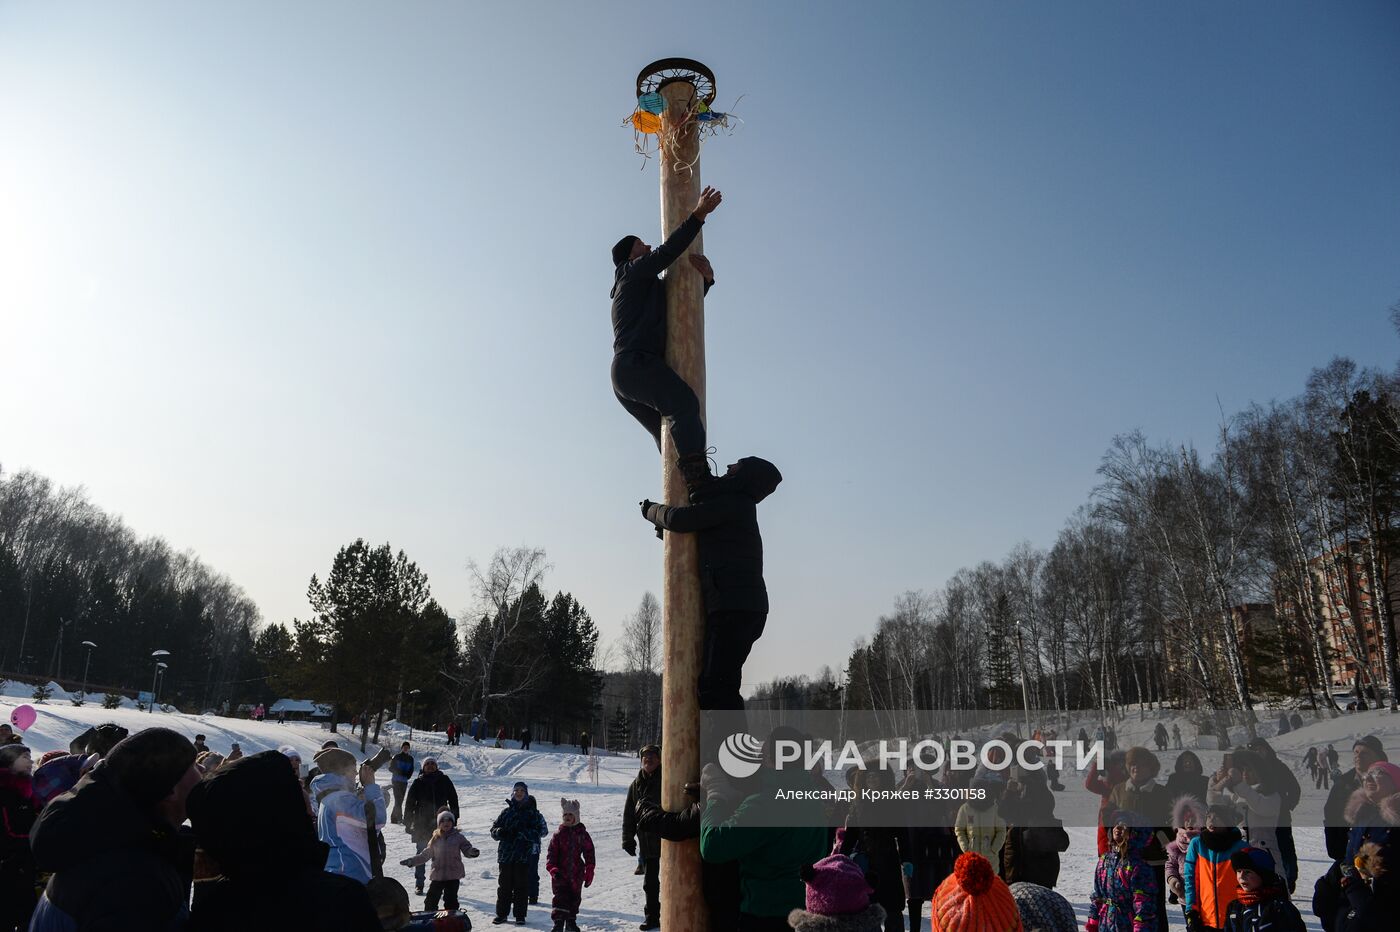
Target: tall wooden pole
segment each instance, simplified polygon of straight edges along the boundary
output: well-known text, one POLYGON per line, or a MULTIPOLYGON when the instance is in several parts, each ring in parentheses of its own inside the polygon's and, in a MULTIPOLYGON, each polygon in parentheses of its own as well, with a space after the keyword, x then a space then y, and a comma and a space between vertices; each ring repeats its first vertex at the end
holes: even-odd
MULTIPOLYGON (((663 679, 662 806, 670 812, 684 808, 684 784, 698 779, 700 723, 697 688, 705 622, 700 586, 697 550, 694 534, 665 534, 663 611, 664 667, 663 679)), ((660 89, 667 102, 663 123, 660 180, 663 241, 694 209, 700 192, 699 135, 694 120, 687 118, 697 91, 691 83, 675 82, 660 89)), ((705 412, 705 366, 702 280, 684 256, 667 271, 667 363, 691 386, 699 397, 702 420, 705 412)), ((660 869, 662 928, 666 932, 705 932, 707 922, 702 890, 698 840, 682 842, 663 841, 660 869)), ((688 504, 688 495, 676 462, 675 448, 668 429, 663 436, 662 472, 665 497, 669 504, 688 504)), ((702 237, 696 238, 689 252, 702 252, 702 237)))

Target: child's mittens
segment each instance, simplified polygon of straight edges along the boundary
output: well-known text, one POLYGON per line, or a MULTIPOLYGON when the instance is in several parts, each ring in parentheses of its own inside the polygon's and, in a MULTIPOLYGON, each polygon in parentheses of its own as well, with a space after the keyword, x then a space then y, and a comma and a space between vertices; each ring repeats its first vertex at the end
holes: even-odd
POLYGON ((414 866, 414 862, 413 858, 406 858, 399 861, 399 865, 407 867, 414 866))
POLYGON ((1097 918, 1090 918, 1086 921, 1085 932, 1097 932, 1099 924, 1097 918))
POLYGON ((584 878, 584 886, 589 887, 593 881, 594 877, 595 866, 592 864, 585 865, 584 878))

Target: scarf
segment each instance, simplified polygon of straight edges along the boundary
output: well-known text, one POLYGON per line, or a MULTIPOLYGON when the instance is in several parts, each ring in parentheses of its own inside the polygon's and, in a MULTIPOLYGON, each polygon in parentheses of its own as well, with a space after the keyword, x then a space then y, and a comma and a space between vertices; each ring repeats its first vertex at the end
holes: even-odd
POLYGON ((1249 907, 1278 898, 1285 894, 1282 885, 1269 884, 1256 891, 1247 891, 1240 887, 1237 898, 1244 906, 1249 907))

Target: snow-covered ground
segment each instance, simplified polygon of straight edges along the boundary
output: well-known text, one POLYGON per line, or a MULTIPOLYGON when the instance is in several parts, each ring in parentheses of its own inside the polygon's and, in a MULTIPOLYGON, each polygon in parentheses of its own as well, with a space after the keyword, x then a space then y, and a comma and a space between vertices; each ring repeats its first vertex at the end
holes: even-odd
MULTIPOLYGON (((599 757, 595 786, 586 759, 574 750, 538 743, 528 752, 466 741, 459 747, 448 747, 442 734, 413 733, 413 752, 420 759, 431 752, 456 785, 461 807, 463 832, 482 850, 482 857, 470 863, 461 899, 478 927, 489 922, 495 903, 495 846, 487 833, 517 779, 527 782, 552 830, 558 825, 560 796, 581 799, 583 820, 595 841, 599 862, 594 885, 584 892, 580 923, 585 929, 634 929, 642 911, 641 878, 633 875, 635 863, 620 847, 622 811, 628 784, 636 773, 636 761, 625 757, 599 757)), ((223 754, 237 741, 246 755, 292 744, 307 762, 329 736, 325 727, 162 712, 147 713, 128 708, 106 710, 90 703, 78 709, 57 694, 45 704, 35 704, 39 718, 23 737, 36 756, 55 748, 66 749, 70 740, 90 726, 113 720, 132 731, 158 723, 191 736, 203 733, 210 747, 223 754)), ((1400 759, 1400 716, 1368 711, 1313 723, 1278 739, 1270 722, 1260 729, 1307 785, 1301 761, 1308 747, 1333 743, 1349 768, 1351 743, 1361 734, 1379 734, 1393 759, 1400 759)), ((1093 828, 1071 827, 1072 848, 1063 857, 1058 890, 1074 904, 1082 921, 1086 911, 1096 857, 1093 828)), ((1299 827, 1295 831, 1300 860, 1300 878, 1296 900, 1312 931, 1321 929, 1310 909, 1312 884, 1328 867, 1320 828, 1299 827)), ((1058 795, 1058 814, 1070 827, 1093 824, 1096 800, 1081 791, 1072 773, 1063 775, 1068 791, 1058 795)), ((412 870, 396 863, 416 851, 400 826, 390 824, 386 831, 389 854, 385 870, 413 892, 412 870)), ((1153 721, 1140 724, 1131 715, 1118 725, 1120 744, 1147 743, 1153 721)), ((0 696, 0 720, 7 720, 14 706, 28 702, 29 688, 9 683, 0 696)), ((528 926, 548 928, 549 879, 542 871, 541 905, 531 908, 528 926)), ((1209 771, 1219 763, 1219 752, 1197 748, 1209 771)), ((1303 807, 1294 821, 1301 827, 1321 824, 1303 807)), ((395 728, 385 740, 395 747, 406 733, 395 728)), ((358 752, 358 742, 341 733, 342 745, 358 752)), ((1173 906, 1172 929, 1186 927, 1173 906)), ((1161 755, 1168 769, 1176 752, 1161 755)), ((413 897, 414 909, 422 908, 422 899, 413 897)))

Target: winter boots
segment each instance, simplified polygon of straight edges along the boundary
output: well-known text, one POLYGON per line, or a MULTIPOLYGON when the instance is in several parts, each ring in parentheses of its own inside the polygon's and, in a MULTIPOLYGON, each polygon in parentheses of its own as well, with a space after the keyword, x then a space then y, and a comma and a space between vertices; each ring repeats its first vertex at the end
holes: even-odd
POLYGON ((708 458, 705 453, 683 455, 678 458, 677 465, 681 473, 688 492, 693 495, 696 491, 714 480, 713 476, 710 470, 708 458))

